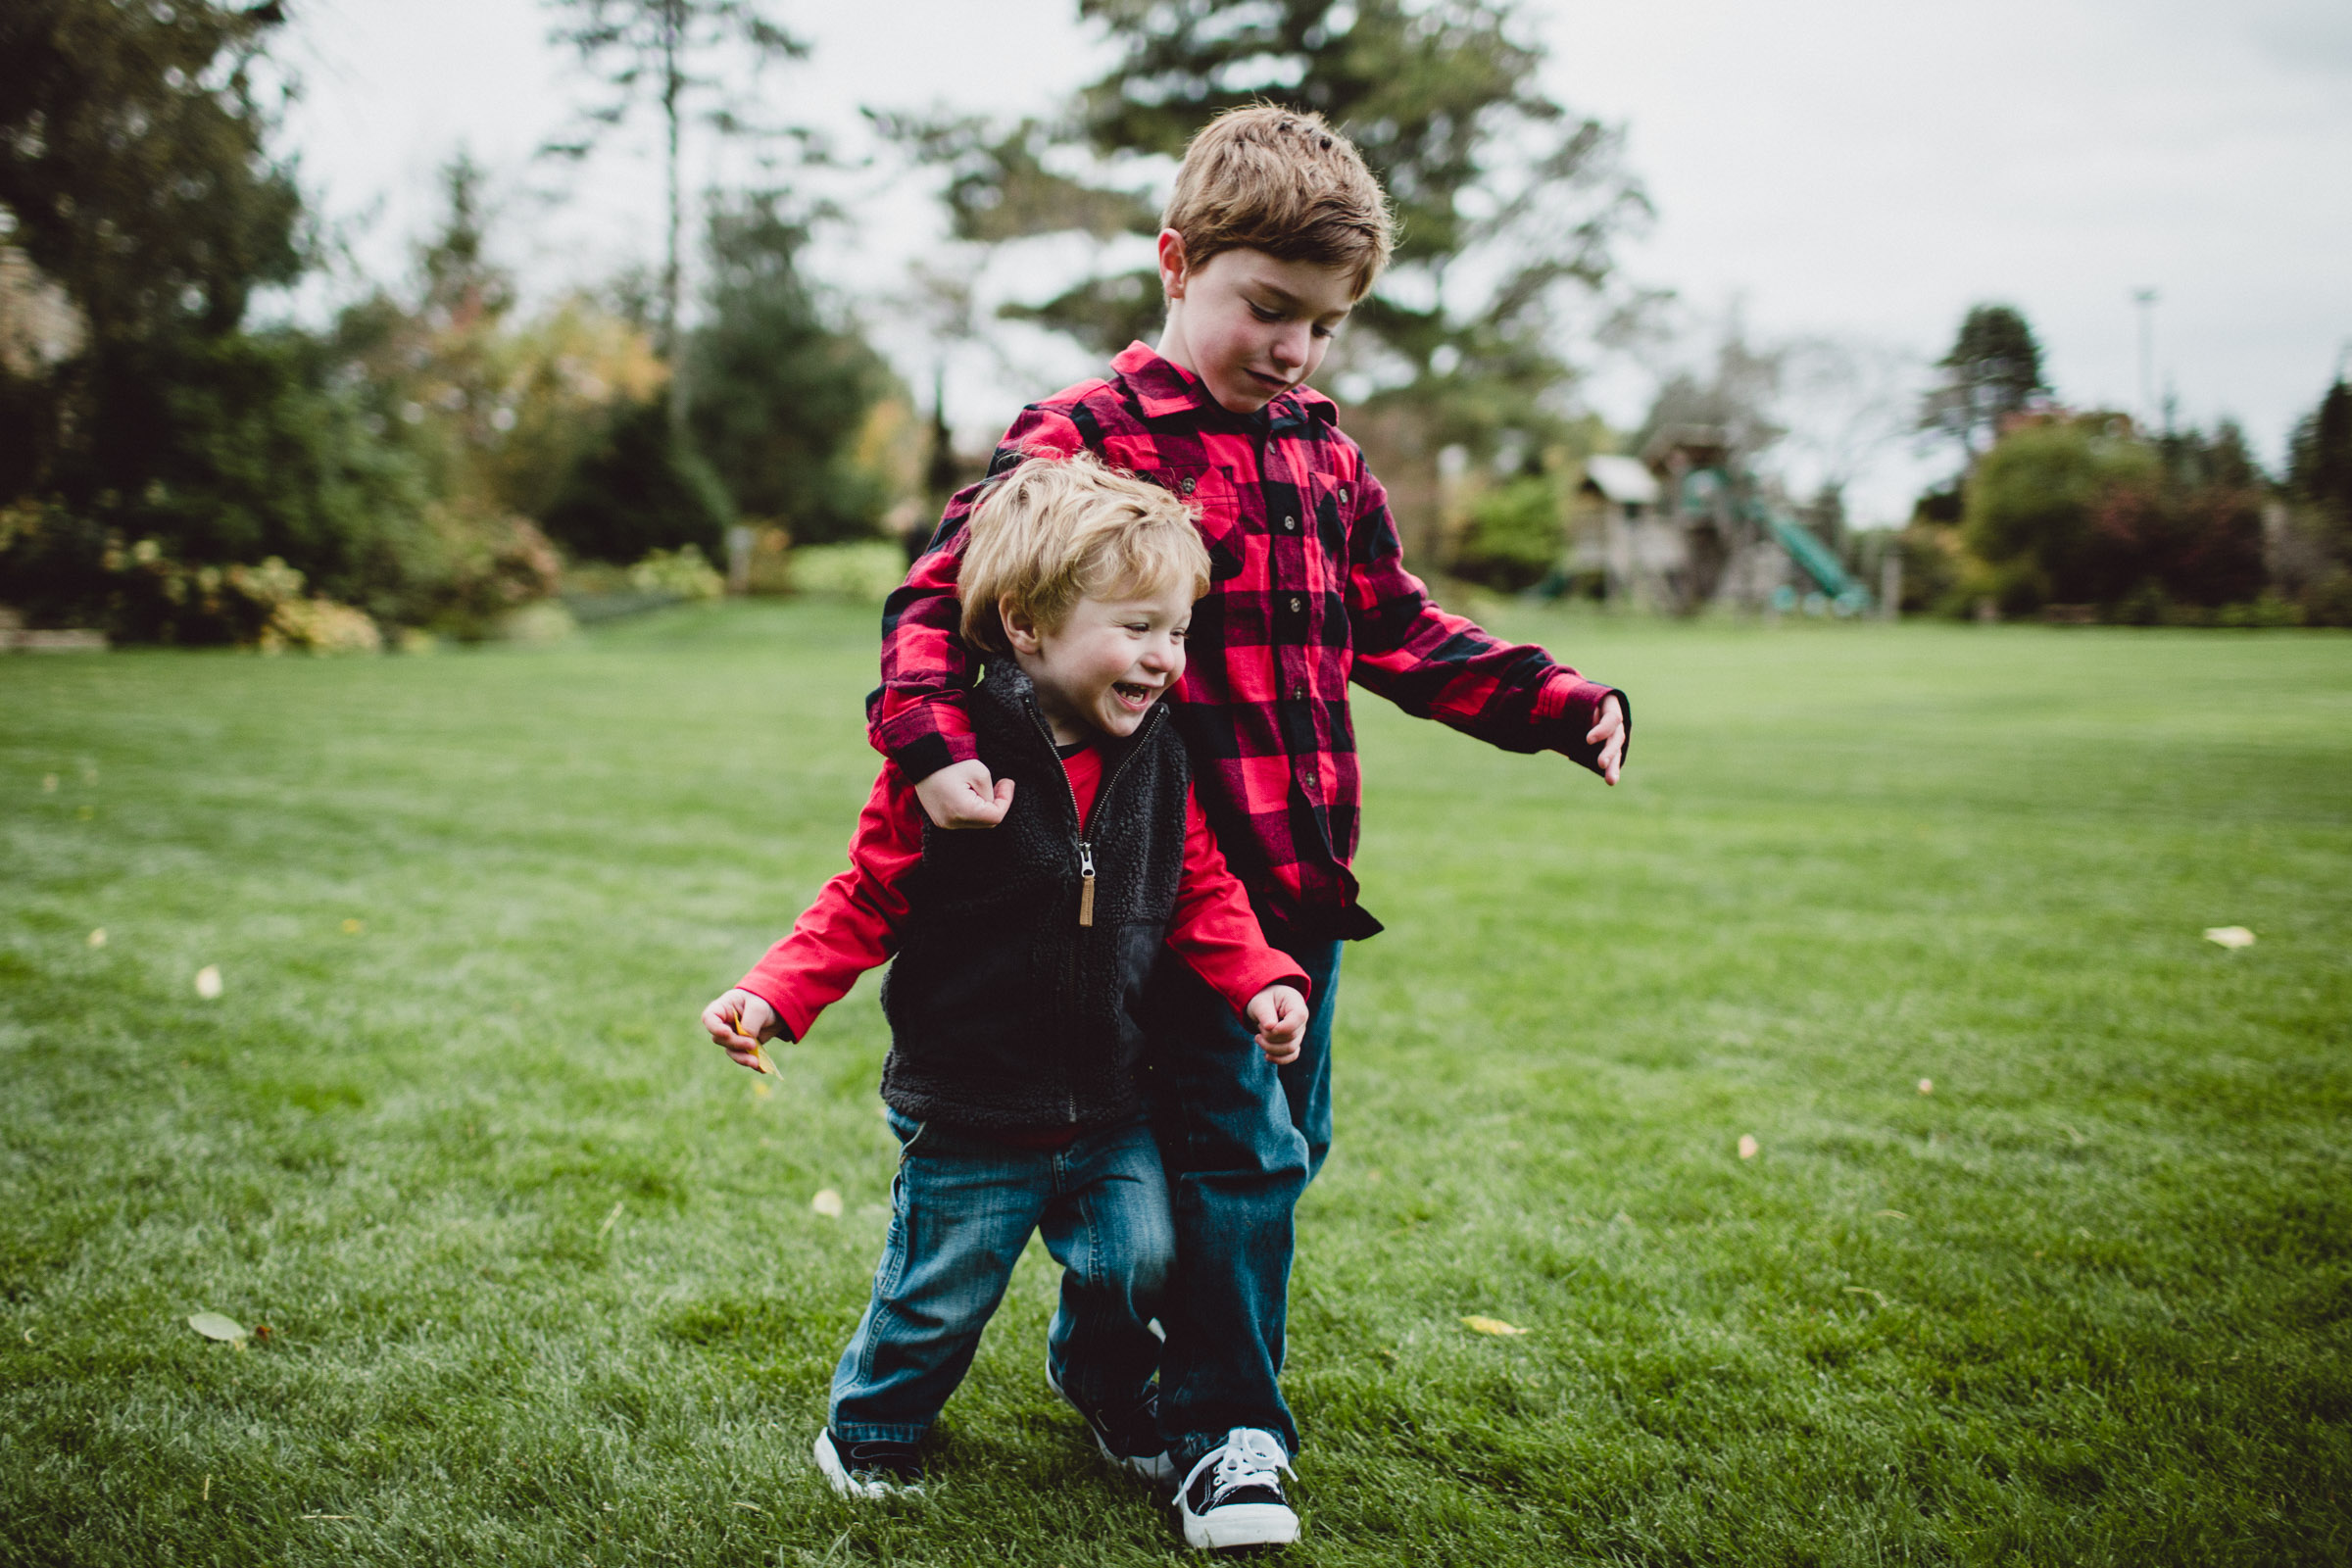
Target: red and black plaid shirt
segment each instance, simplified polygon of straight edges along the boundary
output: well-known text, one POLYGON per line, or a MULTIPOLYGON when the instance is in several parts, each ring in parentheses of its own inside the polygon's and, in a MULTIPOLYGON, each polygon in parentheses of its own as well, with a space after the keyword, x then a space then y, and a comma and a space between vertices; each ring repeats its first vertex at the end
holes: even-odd
MULTIPOLYGON (((1404 564, 1384 493, 1324 396, 1301 386, 1248 416, 1224 412, 1195 377, 1137 342, 1112 361, 1113 376, 1082 383, 1022 411, 994 455, 991 477, 1032 455, 1088 448, 1109 464, 1154 480, 1194 504, 1212 562, 1212 586, 1193 612, 1186 675, 1166 700, 1195 765, 1197 793, 1220 845, 1263 919, 1303 936, 1366 937, 1380 926, 1359 905, 1348 863, 1356 847, 1362 789, 1347 690, 1350 679, 1405 709, 1517 753, 1555 749, 1591 768, 1596 752, 1584 741, 1610 687, 1587 680, 1533 645, 1510 645, 1436 606, 1404 564)), ((960 636, 956 585, 968 516, 987 481, 954 496, 937 532, 884 611, 880 689, 868 700, 872 742, 912 780, 976 755, 960 696, 977 671, 960 636)))

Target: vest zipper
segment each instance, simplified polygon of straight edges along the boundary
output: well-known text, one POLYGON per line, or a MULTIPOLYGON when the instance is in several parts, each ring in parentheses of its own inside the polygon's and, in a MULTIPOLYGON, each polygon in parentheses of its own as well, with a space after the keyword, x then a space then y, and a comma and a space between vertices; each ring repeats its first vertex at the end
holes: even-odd
MULTIPOLYGON (((1033 721, 1054 757, 1071 808, 1081 874, 1081 893, 1078 925, 1092 928, 1097 876, 1091 843, 1086 837, 1074 787, 1061 760, 1050 727, 1032 700, 1028 707, 1033 721)), ((1139 743, 1130 747, 1118 765, 1100 786, 1097 793, 1098 805, 1107 796, 1140 751, 1146 728, 1140 727, 1134 739, 1139 743)), ((1146 727, 1159 720, 1160 710, 1155 707, 1145 718, 1146 727)))
MULTIPOLYGON (((1092 927, 1096 877, 1091 842, 1087 840, 1074 787, 1060 759, 1052 731, 1032 697, 1027 705, 1031 717, 1054 758, 1071 808, 1082 880, 1078 925, 1092 927)), ((1135 738, 1139 745, 1131 746, 1119 764, 1099 787, 1096 798, 1098 806, 1105 799, 1140 751, 1144 734, 1161 715, 1156 707, 1148 713, 1135 738)), ((1070 1123, 1079 1121, 1074 1083, 1065 1076, 1066 1113, 1070 1123)))

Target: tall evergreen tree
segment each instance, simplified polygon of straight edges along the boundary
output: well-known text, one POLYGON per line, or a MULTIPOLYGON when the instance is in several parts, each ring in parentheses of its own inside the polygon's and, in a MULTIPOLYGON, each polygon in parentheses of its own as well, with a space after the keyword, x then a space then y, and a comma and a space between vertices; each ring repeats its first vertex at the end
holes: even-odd
POLYGON ((2003 417, 2026 408, 2035 395, 2046 391, 2039 343, 2022 313, 2007 305, 1981 304, 1968 311, 1951 350, 1937 365, 1941 377, 1924 398, 1918 428, 1945 434, 1960 445, 1967 462, 1991 445, 2003 417))
MULTIPOLYGON (((765 0, 550 0, 566 19, 553 37, 575 52, 583 69, 596 77, 607 96, 583 112, 578 133, 546 149, 564 156, 583 157, 602 133, 623 123, 633 109, 650 102, 662 119, 666 208, 663 261, 660 284, 659 346, 675 367, 680 361, 681 252, 684 219, 681 156, 686 123, 698 118, 722 136, 801 134, 752 119, 756 81, 766 65, 807 56, 808 46, 769 17, 765 0)), ((689 392, 684 378, 673 374, 667 407, 674 431, 686 429, 689 392)))
MULTIPOLYGON (((1103 27, 1118 58, 1058 119, 999 130, 977 122, 893 126, 951 173, 946 195, 957 236, 986 243, 1064 230, 1154 232, 1156 208, 1108 174, 1132 154, 1174 156, 1215 112, 1258 101, 1319 111, 1357 141, 1400 217, 1399 242, 1389 277, 1356 311, 1326 373, 1363 376, 1361 430, 1382 447, 1383 471, 1427 467, 1429 483, 1401 487, 1434 495, 1435 453, 1452 443, 1479 453, 1542 442, 1560 419, 1556 394, 1573 379, 1561 318, 1566 300, 1595 293, 1612 275, 1614 240, 1648 212, 1646 197, 1621 165, 1619 134, 1549 97, 1538 80, 1543 51, 1527 38, 1509 0, 1080 0, 1080 17, 1103 27), (1097 155, 1098 177, 1074 177, 1051 157, 1057 149, 1097 155)), ((1156 332, 1162 306, 1154 273, 1091 276, 1053 299, 1007 309, 1106 350, 1156 332)), ((1430 554, 1434 506, 1406 507, 1408 547, 1430 554)))

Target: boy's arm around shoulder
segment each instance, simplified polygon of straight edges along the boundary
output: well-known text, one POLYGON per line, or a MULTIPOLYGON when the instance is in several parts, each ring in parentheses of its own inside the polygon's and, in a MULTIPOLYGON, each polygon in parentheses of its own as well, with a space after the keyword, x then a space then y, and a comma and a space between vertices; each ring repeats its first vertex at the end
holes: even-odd
POLYGON ((1589 679, 1533 644, 1508 644, 1462 616, 1447 612, 1430 599, 1426 587, 1403 564, 1399 539, 1379 481, 1360 464, 1354 492, 1358 508, 1349 524, 1346 598, 1353 650, 1350 678, 1418 716, 1432 717, 1508 751, 1555 750, 1612 782, 1630 741, 1631 702, 1620 689, 1589 679))
POLYGON ((792 928, 739 982, 739 987, 770 1004, 788 1038, 801 1041, 821 1010, 847 993, 861 974, 889 960, 909 906, 903 886, 922 855, 922 817, 912 790, 895 764, 885 763, 861 811, 850 844, 850 865, 830 879, 792 928))
POLYGON ((1048 407, 1025 408, 997 447, 987 477, 957 492, 948 503, 939 527, 902 584, 886 601, 882 625, 879 687, 868 697, 869 741, 916 784, 945 767, 977 760, 977 749, 962 700, 974 661, 960 635, 961 608, 956 592, 967 521, 990 480, 1033 454, 1066 454, 1084 444, 1078 426, 1064 414, 1048 407))

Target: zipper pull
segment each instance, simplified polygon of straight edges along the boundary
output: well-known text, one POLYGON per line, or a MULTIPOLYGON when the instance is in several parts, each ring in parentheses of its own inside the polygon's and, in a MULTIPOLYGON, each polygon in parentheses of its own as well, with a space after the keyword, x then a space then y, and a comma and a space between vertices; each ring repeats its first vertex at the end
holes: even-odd
POLYGON ((1096 873, 1090 844, 1082 840, 1079 844, 1082 882, 1078 923, 1083 927, 1091 927, 1093 923, 1096 873))

